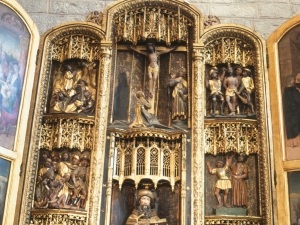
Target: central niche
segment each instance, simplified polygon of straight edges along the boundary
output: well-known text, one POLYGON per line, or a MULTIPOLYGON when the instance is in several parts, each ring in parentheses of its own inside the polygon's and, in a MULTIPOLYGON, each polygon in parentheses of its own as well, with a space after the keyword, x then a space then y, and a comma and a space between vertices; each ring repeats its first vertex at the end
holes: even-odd
POLYGON ((191 53, 192 45, 195 41, 195 17, 188 11, 188 7, 172 2, 156 2, 144 1, 142 5, 138 4, 129 4, 124 7, 116 6, 115 12, 112 16, 113 22, 112 32, 115 44, 111 88, 111 100, 109 112, 111 123, 107 130, 116 138, 110 144, 114 162, 112 178, 113 182, 110 224, 135 224, 137 220, 142 224, 148 219, 151 225, 154 220, 158 224, 176 225, 182 221, 186 220, 186 212, 179 209, 188 203, 182 190, 186 191, 186 136, 190 134, 191 114, 191 94, 192 84, 191 53), (148 218, 140 214, 134 215, 141 203, 140 193, 151 193, 147 196, 151 199, 151 209, 160 219, 156 220, 154 216, 148 218))

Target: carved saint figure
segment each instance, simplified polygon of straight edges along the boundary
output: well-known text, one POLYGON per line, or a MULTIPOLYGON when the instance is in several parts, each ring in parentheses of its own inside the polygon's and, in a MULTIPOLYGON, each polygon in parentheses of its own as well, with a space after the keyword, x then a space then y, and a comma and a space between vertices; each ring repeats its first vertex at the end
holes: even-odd
POLYGON ((41 168, 40 169, 38 173, 36 187, 36 201, 38 204, 43 201, 48 189, 49 189, 48 185, 49 181, 53 180, 54 178, 54 172, 52 168, 52 161, 50 158, 46 158, 43 163, 43 167, 41 168))
POLYGON ((241 110, 241 114, 245 114, 245 111, 246 107, 249 107, 253 116, 254 112, 254 107, 252 101, 251 95, 254 89, 254 84, 253 80, 251 76, 251 70, 247 68, 243 68, 242 76, 241 81, 241 85, 237 95, 241 100, 242 104, 241 110))
POLYGON ((206 86, 209 90, 210 91, 210 95, 209 98, 211 99, 212 103, 213 111, 212 116, 216 116, 216 114, 217 102, 220 101, 221 103, 220 110, 220 114, 223 115, 224 113, 224 96, 222 92, 222 82, 224 78, 225 72, 225 68, 223 68, 223 72, 221 76, 219 78, 218 73, 218 71, 216 67, 214 67, 210 70, 209 75, 210 73, 210 79, 208 80, 206 80, 206 86))
POLYGON ((231 177, 232 191, 232 206, 246 208, 248 204, 247 189, 246 179, 248 179, 248 175, 249 171, 248 166, 245 162, 247 158, 245 154, 239 154, 237 157, 236 161, 232 162, 230 166, 230 167, 232 173, 231 177))
POLYGON ((160 55, 171 52, 177 48, 177 46, 174 47, 163 51, 157 52, 156 52, 154 43, 148 43, 146 47, 147 48, 147 52, 138 50, 132 47, 133 46, 128 46, 128 48, 140 54, 147 56, 149 61, 148 69, 149 87, 150 97, 152 97, 155 92, 155 88, 156 82, 159 72, 158 59, 159 55, 160 55))
POLYGON ((150 98, 147 101, 143 92, 142 91, 138 91, 136 94, 136 102, 134 106, 135 118, 135 119, 132 124, 130 124, 129 128, 136 127, 152 127, 152 126, 160 128, 165 128, 167 129, 170 128, 161 124, 160 123, 156 117, 156 116, 148 112, 147 110, 151 108, 151 104, 149 100, 150 98))
POLYGON ((73 196, 72 194, 70 204, 76 206, 78 203, 80 208, 84 208, 88 190, 89 172, 89 164, 90 160, 86 157, 82 157, 81 159, 80 157, 80 163, 78 167, 73 171, 72 175, 74 183, 73 196))
POLYGON ((172 106, 171 111, 172 115, 172 119, 178 120, 182 120, 186 119, 187 105, 187 90, 188 92, 187 82, 184 78, 184 74, 183 71, 179 71, 178 70, 177 75, 174 79, 173 76, 169 81, 169 85, 172 90, 171 93, 171 104, 172 106))
POLYGON ((147 222, 150 224, 155 224, 166 223, 166 219, 160 219, 157 215, 152 209, 152 206, 154 202, 154 195, 151 191, 146 189, 143 189, 138 191, 137 197, 138 201, 137 202, 137 206, 133 211, 131 215, 127 218, 126 225, 138 225, 140 220, 140 222, 147 222))
POLYGON ((223 206, 220 194, 221 189, 222 190, 224 190, 224 200, 223 202, 225 207, 229 208, 231 204, 227 204, 227 200, 229 192, 229 190, 231 187, 231 182, 227 174, 230 171, 229 166, 232 156, 230 159, 227 154, 226 158, 226 162, 225 166, 223 161, 217 161, 216 164, 216 168, 212 168, 209 161, 206 162, 208 171, 211 174, 216 174, 216 175, 218 178, 218 180, 216 184, 215 183, 215 188, 214 195, 216 196, 218 203, 219 204, 215 207, 218 208, 219 208, 223 206))
POLYGON ((237 77, 235 76, 233 72, 233 68, 230 66, 229 65, 227 72, 223 85, 226 91, 225 94, 226 101, 230 111, 229 116, 235 116, 236 114, 236 94, 239 82, 237 77))

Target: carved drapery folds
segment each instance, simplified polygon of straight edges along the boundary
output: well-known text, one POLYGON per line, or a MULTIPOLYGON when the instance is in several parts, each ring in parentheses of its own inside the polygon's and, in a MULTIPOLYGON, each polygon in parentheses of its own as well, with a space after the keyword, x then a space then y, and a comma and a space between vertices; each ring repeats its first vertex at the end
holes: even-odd
POLYGON ((147 39, 154 39, 159 42, 160 41, 164 41, 168 45, 175 41, 179 42, 182 41, 187 42, 188 38, 188 28, 193 25, 192 20, 185 15, 180 7, 175 7, 171 9, 167 7, 163 6, 146 6, 147 2, 144 6, 130 10, 123 10, 114 16, 115 34, 115 41, 129 41, 136 45, 138 41, 143 41, 147 39))
POLYGON ((235 122, 219 122, 215 121, 205 123, 204 129, 205 137, 205 153, 215 155, 222 153, 234 152, 239 153, 243 153, 247 155, 254 154, 259 152, 259 135, 257 126, 256 121, 251 122, 247 121, 235 122))
POLYGON ((52 117, 47 118, 42 126, 40 141, 39 146, 44 149, 51 150, 58 148, 63 148, 63 147, 72 149, 73 148, 80 150, 81 152, 85 150, 92 150, 93 144, 94 126, 94 122, 92 119, 74 118, 67 118, 52 117))

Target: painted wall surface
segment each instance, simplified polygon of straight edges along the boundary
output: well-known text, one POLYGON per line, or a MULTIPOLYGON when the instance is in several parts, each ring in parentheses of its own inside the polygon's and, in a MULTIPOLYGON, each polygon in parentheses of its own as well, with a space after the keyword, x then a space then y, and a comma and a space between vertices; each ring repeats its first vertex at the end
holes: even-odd
MULTIPOLYGON (((300 13, 300 0, 234 0, 191 0, 187 2, 195 6, 206 15, 213 15, 218 17, 222 23, 233 23, 246 26, 257 32, 263 37, 267 39, 270 34, 284 22, 296 15, 300 13)), ((59 24, 70 21, 84 21, 88 14, 93 11, 103 11, 104 8, 116 1, 100 0, 68 0, 64 1, 58 0, 17 0, 29 14, 36 24, 41 34, 53 27, 59 24)))

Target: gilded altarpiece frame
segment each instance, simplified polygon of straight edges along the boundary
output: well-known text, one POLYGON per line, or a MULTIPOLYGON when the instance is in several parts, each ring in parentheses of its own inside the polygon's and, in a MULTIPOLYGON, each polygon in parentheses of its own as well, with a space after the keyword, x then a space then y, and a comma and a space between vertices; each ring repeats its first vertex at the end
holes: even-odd
MULTIPOLYGON (((252 172, 256 171, 257 175, 252 174, 252 181, 249 180, 252 194, 257 195, 254 197, 249 196, 252 202, 248 212, 248 216, 232 217, 228 216, 218 219, 218 216, 211 216, 207 207, 205 219, 207 224, 222 223, 232 223, 246 221, 251 224, 272 224, 272 211, 271 207, 272 203, 271 194, 270 190, 272 181, 270 177, 269 168, 270 160, 268 128, 268 116, 270 112, 267 109, 268 102, 265 97, 269 86, 265 87, 265 82, 268 78, 266 69, 266 47, 264 41, 258 34, 246 27, 230 24, 222 24, 211 27, 204 31, 201 41, 204 45, 203 56, 203 64, 212 68, 218 65, 229 65, 236 64, 245 67, 253 66, 254 73, 253 77, 255 85, 255 107, 256 115, 254 118, 244 117, 237 113, 232 119, 232 116, 209 116, 209 111, 205 110, 204 130, 205 131, 203 156, 206 155, 202 160, 205 165, 204 159, 211 160, 219 156, 232 152, 242 153, 249 156, 251 167, 255 168, 252 172), (239 47, 237 43, 242 43, 243 47, 239 47), (252 57, 246 57, 251 51, 252 57), (224 131, 225 137, 221 136, 224 131), (236 141, 232 141, 237 137, 236 141), (231 140, 230 136, 234 137, 231 140), (246 130, 249 129, 250 133, 246 130)), ((203 72, 203 77, 208 77, 208 71, 203 72)), ((209 175, 206 169, 207 177, 209 175)))
MULTIPOLYGON (((114 113, 113 106, 115 87, 119 80, 115 75, 124 72, 123 77, 126 81, 126 71, 118 71, 122 66, 115 68, 117 60, 127 53, 125 42, 136 44, 137 35, 128 36, 126 32, 126 26, 119 26, 124 29, 118 30, 115 37, 115 29, 118 25, 114 20, 119 13, 125 15, 133 9, 158 6, 173 10, 177 16, 183 14, 193 22, 189 42, 186 46, 180 46, 178 50, 165 58, 166 62, 172 62, 172 54, 184 54, 189 75, 189 90, 190 94, 188 116, 189 135, 183 138, 182 146, 188 146, 187 150, 191 161, 191 165, 186 165, 186 156, 182 150, 181 157, 181 170, 182 178, 190 176, 190 187, 186 184, 184 179, 174 187, 176 198, 189 198, 191 205, 187 205, 185 201, 181 201, 179 216, 181 225, 188 224, 186 218, 189 217, 190 224, 199 225, 205 224, 228 223, 271 224, 272 213, 271 211, 269 163, 269 151, 267 129, 267 103, 265 99, 266 93, 264 84, 267 79, 266 67, 265 46, 263 39, 253 31, 245 27, 232 24, 212 26, 210 29, 203 30, 203 14, 193 6, 183 1, 130 1, 117 1, 103 11, 101 22, 97 25, 87 22, 80 22, 68 23, 55 27, 42 36, 42 41, 40 45, 40 54, 36 74, 36 100, 34 104, 33 123, 31 133, 30 145, 27 156, 29 160, 24 177, 25 182, 22 200, 22 207, 20 215, 20 224, 36 224, 52 217, 52 222, 59 221, 62 215, 70 214, 64 217, 64 222, 95 224, 100 223, 109 225, 112 217, 111 211, 114 206, 111 201, 113 191, 117 191, 119 187, 113 181, 113 171, 117 158, 114 154, 117 144, 119 130, 108 130, 110 135, 106 134, 107 124, 113 122, 114 113), (41 145, 41 137, 47 137, 44 124, 49 122, 58 123, 53 117, 61 117, 62 121, 66 119, 74 120, 81 118, 86 126, 92 125, 94 130, 91 147, 91 160, 88 202, 84 211, 61 210, 60 215, 54 210, 32 210, 34 204, 33 199, 41 145), (248 154, 255 154, 258 162, 256 170, 258 171, 256 184, 258 212, 251 216, 231 218, 221 218, 217 216, 207 216, 204 209, 206 204, 205 195, 205 154, 211 154, 215 155, 240 150, 225 149, 213 153, 214 144, 207 142, 205 131, 212 130, 212 123, 226 126, 232 123, 237 136, 239 130, 253 130, 248 154), (207 51, 209 43, 222 38, 238 38, 252 44, 253 50, 256 89, 255 94, 256 119, 248 119, 227 118, 223 120, 206 120, 205 72, 208 61, 207 51), (46 115, 49 111, 49 88, 51 82, 53 51, 62 49, 55 48, 55 41, 67 50, 70 43, 64 41, 71 36, 89 37, 91 41, 85 43, 95 46, 93 53, 99 62, 97 72, 96 110, 94 115, 81 117, 76 115, 46 115), (186 215, 186 209, 190 207, 190 215, 186 215), (118 41, 123 41, 123 46, 117 44, 118 41), (107 182, 103 180, 108 176, 107 182)), ((57 60, 63 60, 75 58, 86 59, 78 48, 76 56, 67 51, 60 55, 57 60)), ((133 121, 129 109, 123 118, 129 123, 133 121)), ((124 192, 133 195, 135 186, 131 184, 124 192)), ((148 133, 133 129, 137 136, 144 133, 148 133)), ((180 30, 174 40, 181 40, 180 30)), ((134 55, 133 53, 129 58, 131 68, 134 55)), ((166 45, 170 45, 170 39, 165 38, 166 45)), ((255 165, 255 160, 251 158, 251 165, 255 165)), ((46 143, 42 146, 53 146, 46 143)), ((128 102, 128 109, 132 103, 128 102)), ((167 193, 162 199, 168 197, 167 193)), ((158 38, 155 34, 152 38, 158 38)), ((166 188, 162 185, 162 189, 166 188)))
POLYGON ((25 134, 30 125, 27 124, 30 111, 30 101, 28 101, 32 96, 32 89, 34 81, 34 77, 35 63, 38 46, 39 36, 37 28, 25 10, 14 0, 10 1, 0 0, 0 23, 1 35, 0 39, 1 65, 1 101, 1 141, 0 152, 1 168, 3 168, 1 175, 1 205, 1 215, 0 224, 14 224, 17 219, 19 206, 18 201, 20 196, 16 187, 22 183, 20 176, 22 173, 24 160, 22 156, 28 147, 28 143, 25 134))
MULTIPOLYGON (((201 156, 198 149, 202 146, 201 135, 201 125, 203 125, 201 92, 202 87, 201 83, 202 77, 202 56, 200 50, 199 38, 203 32, 203 21, 204 17, 199 10, 183 1, 128 1, 118 1, 103 11, 104 24, 110 32, 116 44, 113 54, 113 78, 111 84, 111 99, 109 112, 110 120, 114 125, 115 120, 127 120, 128 124, 132 123, 134 118, 133 109, 134 102, 122 96, 121 102, 124 98, 128 102, 123 116, 116 114, 114 101, 118 98, 119 93, 115 92, 117 86, 117 92, 121 80, 125 81, 133 85, 132 89, 127 87, 120 88, 134 100, 135 93, 139 90, 147 87, 148 77, 146 76, 146 60, 130 50, 130 52, 126 45, 132 45, 139 50, 144 51, 146 43, 153 41, 157 44, 157 51, 163 51, 173 46, 177 42, 183 41, 175 51, 168 54, 160 56, 160 61, 162 73, 161 72, 157 83, 160 91, 154 98, 156 102, 152 113, 161 118, 157 109, 163 109, 166 105, 167 100, 161 101, 159 97, 164 96, 167 89, 165 85, 167 79, 166 74, 172 73, 172 63, 181 61, 178 58, 184 59, 183 65, 188 73, 187 79, 189 84, 189 96, 188 117, 187 122, 189 128, 200 131, 188 136, 186 142, 193 144, 192 150, 187 149, 189 152, 189 158, 196 158, 191 167, 194 171, 189 183, 192 187, 186 184, 185 177, 187 173, 186 166, 186 156, 182 154, 182 177, 180 186, 176 187, 176 192, 171 194, 180 193, 181 197, 180 210, 176 216, 180 220, 179 224, 204 224, 204 218, 203 209, 204 204, 201 187, 204 187, 202 174, 201 156), (144 17, 145 26, 141 30, 140 22, 144 15, 153 13, 162 17, 157 17, 159 22, 153 26, 154 32, 146 27, 152 16, 144 17), (167 35, 170 30, 165 33, 163 28, 166 24, 164 22, 167 17, 170 22, 178 21, 173 31, 176 35, 171 37, 167 35), (191 215, 184 210, 181 210, 187 207, 186 197, 193 202, 190 209, 191 215), (135 76, 130 76, 132 72, 139 75, 141 73, 145 75, 137 81, 135 76), (192 28, 188 31, 189 37, 182 35, 186 30, 187 25, 192 28), (179 30, 181 25, 183 31, 179 30), (133 24, 137 25, 132 27, 133 24)), ((111 143, 110 156, 114 154, 115 139, 117 139, 118 129, 110 128, 111 135, 110 138, 111 143)), ((120 197, 118 193, 118 185, 115 183, 108 194, 116 198, 120 197)), ((170 126, 171 122, 167 112, 162 120, 158 120, 164 125, 170 126)), ((130 129, 125 132, 134 133, 138 136, 143 136, 144 130, 134 129, 130 129)), ((109 160, 110 164, 108 177, 112 177, 113 163, 116 163, 116 158, 112 161, 112 156, 109 160)), ((110 224, 110 219, 117 222, 112 214, 108 213, 105 220, 105 224, 110 224)), ((106 209, 113 210, 117 205, 107 202, 106 209)), ((154 131, 152 135, 153 128, 147 131, 153 136, 159 135, 160 132, 154 131)), ((125 193, 135 193, 129 187, 125 193)), ((174 217, 174 215, 169 215, 169 219, 174 217)))
MULTIPOLYGON (((40 224, 46 221, 51 222, 71 223, 80 224, 87 223, 87 216, 90 224, 96 224, 99 220, 99 216, 102 192, 102 176, 106 136, 107 112, 107 104, 109 96, 109 92, 105 91, 109 88, 109 77, 111 54, 111 42, 105 40, 104 33, 99 26, 92 23, 82 22, 69 23, 58 26, 52 29, 43 35, 39 48, 40 53, 36 73, 36 88, 34 91, 37 97, 33 107, 34 107, 30 144, 27 154, 30 160, 26 167, 22 201, 22 205, 19 222, 21 224, 40 224), (42 149, 50 150, 63 148, 70 149, 76 149, 80 152, 85 150, 89 150, 89 161, 90 167, 88 191, 88 198, 83 210, 66 209, 59 212, 55 210, 43 209, 36 208, 35 196, 36 189, 36 175, 38 171, 40 161, 43 154, 42 149), (52 65, 56 62, 64 62, 67 60, 75 60, 71 66, 92 62, 95 68, 92 74, 97 82, 93 96, 94 109, 93 113, 82 114, 78 111, 68 112, 59 111, 53 113, 50 109, 49 101, 51 100, 53 89, 53 78, 54 70, 58 68, 52 65)), ((79 79, 77 85, 86 83, 79 79)))
MULTIPOLYGON (((274 198, 276 198, 275 213, 276 224, 294 224, 298 223, 296 216, 300 213, 297 210, 299 198, 297 192, 294 191, 299 182, 292 182, 295 178, 294 174, 299 174, 299 154, 297 150, 299 147, 295 141, 294 146, 288 145, 299 137, 287 137, 287 132, 290 133, 292 121, 297 121, 299 117, 299 113, 294 113, 295 120, 287 114, 293 110, 292 103, 298 100, 291 95, 287 98, 289 90, 296 90, 297 94, 297 83, 299 83, 295 78, 299 71, 299 66, 298 59, 299 55, 298 44, 299 20, 299 15, 292 18, 283 24, 276 30, 272 33, 268 39, 269 67, 270 81, 269 79, 270 89, 270 97, 272 117, 272 129, 271 131, 273 139, 272 148, 274 156, 273 170, 276 171, 276 181, 273 187, 275 193, 274 198), (287 129, 287 121, 289 127, 287 129), (290 187, 291 184, 295 185, 290 187)), ((294 123, 295 131, 299 130, 299 123, 294 123)), ((297 103, 295 109, 299 109, 297 103)))

